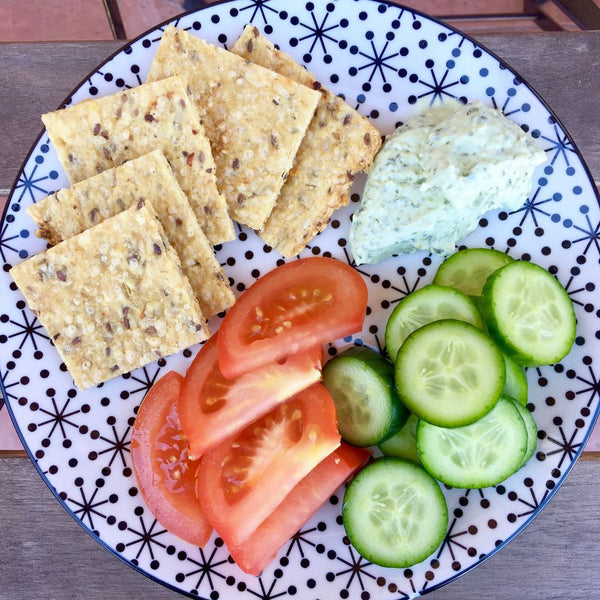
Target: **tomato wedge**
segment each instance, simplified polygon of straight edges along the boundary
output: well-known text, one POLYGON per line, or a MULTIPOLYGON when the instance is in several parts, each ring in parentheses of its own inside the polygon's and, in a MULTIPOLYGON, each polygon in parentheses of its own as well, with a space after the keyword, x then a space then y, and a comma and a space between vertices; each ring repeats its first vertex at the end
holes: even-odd
POLYGON ((207 518, 229 548, 234 548, 245 542, 287 495, 307 474, 340 445, 340 436, 337 432, 335 406, 329 392, 320 384, 314 384, 260 418, 203 456, 200 460, 196 475, 196 494, 202 505, 207 518))
POLYGON ((275 557, 280 548, 300 529, 335 492, 350 477, 372 456, 367 449, 350 446, 342 442, 339 448, 327 457, 296 485, 269 517, 264 521, 246 541, 236 548, 230 548, 230 555, 244 572, 258 576, 275 557))
POLYGON ((182 539, 195 545, 204 547, 213 531, 195 495, 195 480, 194 476, 196 465, 189 460, 187 442, 182 432, 177 411, 177 403, 184 378, 178 373, 170 371, 154 384, 148 392, 139 408, 132 430, 130 450, 134 472, 142 495, 152 513, 164 527, 182 539))
POLYGON ((217 357, 217 334, 210 338, 200 350, 187 371, 179 401, 179 414, 182 427, 189 441, 191 458, 197 458, 282 402, 320 380, 323 355, 322 347, 313 347, 305 352, 287 357, 279 362, 271 362, 232 380, 226 378, 220 373, 217 357))
POLYGON ((228 378, 232 379, 261 365, 356 332, 361 329, 367 305, 368 294, 366 285, 359 273, 348 265, 337 260, 323 257, 312 257, 287 263, 266 274, 249 287, 229 310, 220 327, 218 338, 219 365, 222 373, 228 378))

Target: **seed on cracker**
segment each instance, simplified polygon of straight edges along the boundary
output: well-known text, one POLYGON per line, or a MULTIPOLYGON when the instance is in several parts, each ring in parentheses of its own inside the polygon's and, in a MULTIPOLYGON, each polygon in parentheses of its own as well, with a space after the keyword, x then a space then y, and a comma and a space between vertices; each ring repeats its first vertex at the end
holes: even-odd
POLYGON ((291 257, 300 252, 314 236, 325 228, 335 210, 349 203, 350 190, 355 175, 361 171, 368 171, 381 144, 381 136, 377 128, 339 97, 322 86, 315 77, 289 55, 279 50, 253 26, 247 26, 233 47, 232 52, 321 92, 319 104, 296 156, 295 163, 284 184, 272 212, 259 233, 262 239, 286 257, 291 257))
POLYGON ((187 196, 199 222, 210 242, 214 244, 233 239, 235 235, 224 197, 217 191, 215 167, 209 142, 205 135, 193 102, 187 92, 187 81, 181 76, 142 85, 107 96, 86 101, 43 115, 42 119, 60 160, 71 182, 75 183, 157 149, 161 150, 171 166, 179 184, 187 196))
POLYGON ((319 93, 285 77, 248 61, 182 30, 169 26, 165 30, 149 73, 148 81, 178 74, 186 75, 207 135, 211 142, 217 166, 217 177, 219 188, 226 198, 232 218, 255 229, 262 227, 272 208, 289 171, 293 167, 294 158, 320 98, 319 93))
POLYGON ((150 201, 154 208, 170 242, 179 256, 184 273, 189 279, 204 316, 209 317, 224 310, 232 305, 235 299, 227 278, 198 222, 187 198, 181 189, 168 163, 159 149, 74 184, 70 188, 62 189, 28 207, 27 211, 40 228, 35 233, 53 245, 72 237, 143 200, 150 201))
POLYGON ((171 354, 176 353, 207 338, 209 332, 189 282, 182 272, 178 256, 169 243, 154 210, 149 202, 139 201, 136 205, 73 237, 13 267, 10 272, 33 312, 47 331, 77 386, 85 389, 171 354))

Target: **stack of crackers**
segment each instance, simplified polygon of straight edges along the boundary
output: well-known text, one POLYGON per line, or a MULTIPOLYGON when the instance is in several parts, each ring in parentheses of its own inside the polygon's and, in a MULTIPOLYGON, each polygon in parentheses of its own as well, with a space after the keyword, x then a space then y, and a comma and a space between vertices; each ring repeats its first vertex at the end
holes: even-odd
POLYGON ((212 246, 235 239, 233 220, 256 230, 265 242, 287 257, 295 255, 326 226, 334 210, 347 203, 354 174, 369 168, 381 144, 380 132, 341 99, 325 89, 304 68, 276 48, 253 27, 247 27, 231 52, 210 44, 170 25, 165 31, 145 84, 43 115, 42 121, 73 186, 57 191, 27 209, 39 227, 37 234, 51 245, 46 251, 12 268, 13 278, 51 337, 77 386, 83 390, 208 338, 207 318, 227 309, 235 300, 226 276, 216 258, 212 246))

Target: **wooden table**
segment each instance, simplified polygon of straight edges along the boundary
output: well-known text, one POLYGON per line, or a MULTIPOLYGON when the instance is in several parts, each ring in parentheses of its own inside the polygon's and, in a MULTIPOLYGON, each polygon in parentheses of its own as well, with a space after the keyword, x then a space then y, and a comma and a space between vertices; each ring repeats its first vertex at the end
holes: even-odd
MULTIPOLYGON (((133 571, 105 550, 75 523, 50 493, 24 454, 10 455, 0 455, 0 600, 67 598, 103 599, 142 598, 149 600, 181 597, 133 571)), ((473 599, 513 600, 590 599, 600 597, 600 452, 582 455, 563 487, 535 521, 502 551, 451 584, 431 594, 432 600, 473 599)), ((71 90, 100 62, 120 46, 116 42, 75 43, 0 44, 0 196, 6 196, 31 144, 41 129, 40 113, 56 108, 71 90)), ((600 179, 600 113, 599 109, 600 31, 595 32, 481 35, 478 41, 508 61, 546 100, 560 117, 582 152, 596 182, 600 179)))

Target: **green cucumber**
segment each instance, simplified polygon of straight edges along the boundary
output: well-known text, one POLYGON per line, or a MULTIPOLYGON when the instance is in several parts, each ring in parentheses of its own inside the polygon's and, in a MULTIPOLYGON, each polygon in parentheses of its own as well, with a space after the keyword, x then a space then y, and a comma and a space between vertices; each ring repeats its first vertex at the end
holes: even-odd
POLYGON ((527 404, 528 390, 527 376, 524 368, 508 356, 504 355, 506 371, 506 379, 503 394, 515 399, 524 406, 527 404))
POLYGON ((395 378, 398 395, 409 411, 424 420, 441 427, 458 427, 474 422, 491 410, 500 396, 505 384, 505 365, 502 353, 497 346, 484 332, 470 324, 454 320, 441 320, 426 325, 418 329, 409 336, 401 347, 395 363, 395 378))
POLYGON ((425 469, 434 477, 449 486, 459 488, 482 488, 499 484, 515 472, 522 466, 529 444, 528 432, 517 406, 516 401, 502 397, 488 414, 470 425, 457 428, 448 428, 438 427, 421 420, 417 428, 417 442, 421 461, 425 469))
POLYGON ((566 356, 574 343, 576 332, 576 320, 573 305, 567 292, 554 276, 540 266, 526 261, 515 261, 494 272, 488 279, 482 291, 482 310, 490 333, 506 353, 522 366, 538 366, 556 363, 566 356))
POLYGON ((483 287, 489 275, 501 267, 515 261, 511 257, 497 250, 482 248, 474 248, 461 250, 451 255, 439 266, 432 283, 452 287, 468 295, 476 296, 480 295, 483 287))
POLYGON ((371 562, 382 566, 399 568, 412 566, 422 561, 432 554, 444 539, 448 524, 448 511, 446 501, 438 483, 423 468, 408 461, 395 458, 386 457, 375 460, 362 469, 350 484, 344 496, 343 509, 343 521, 349 540, 363 557, 371 562))
POLYGON ((509 398, 515 405, 518 410, 520 415, 523 420, 526 429, 528 441, 526 451, 521 463, 521 466, 528 462, 535 452, 537 445, 537 437, 538 431, 536 422, 528 409, 517 400, 509 397, 509 398))
POLYGON ((323 369, 323 383, 332 396, 336 407, 339 431, 344 440, 353 445, 362 447, 375 445, 394 435, 406 422, 409 412, 401 403, 396 393, 394 383, 394 369, 392 364, 376 351, 366 346, 355 346, 344 351, 326 363, 323 369))
POLYGON ((481 329, 485 328, 481 314, 472 299, 461 292, 452 288, 430 284, 405 296, 397 305, 392 312, 387 322, 385 336, 386 349, 391 360, 395 361, 399 348, 410 333, 422 326, 431 322, 443 319, 454 319, 468 322, 481 329))
POLYGON ((381 452, 386 456, 406 459, 418 464, 420 463, 418 456, 416 437, 416 431, 418 419, 415 415, 411 414, 404 425, 396 434, 377 445, 381 452))

